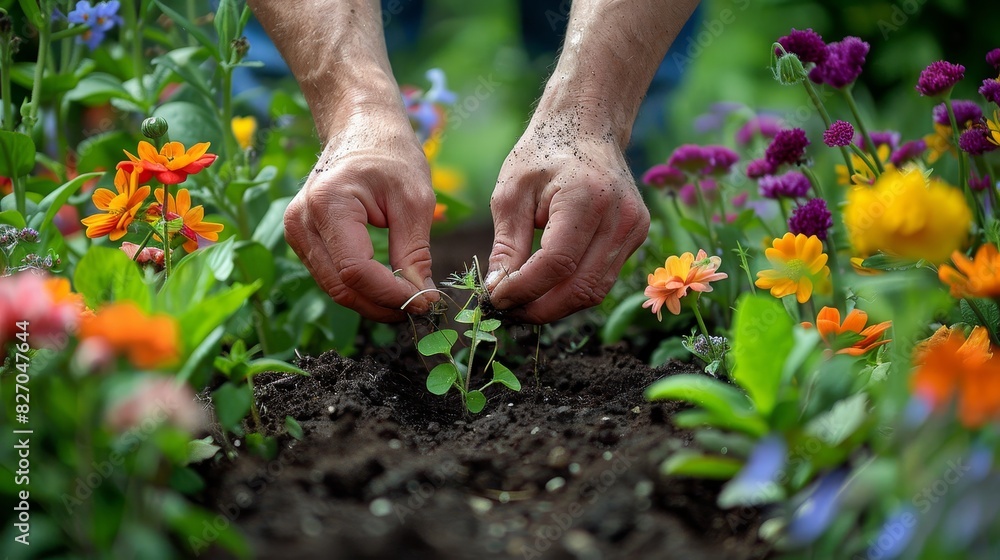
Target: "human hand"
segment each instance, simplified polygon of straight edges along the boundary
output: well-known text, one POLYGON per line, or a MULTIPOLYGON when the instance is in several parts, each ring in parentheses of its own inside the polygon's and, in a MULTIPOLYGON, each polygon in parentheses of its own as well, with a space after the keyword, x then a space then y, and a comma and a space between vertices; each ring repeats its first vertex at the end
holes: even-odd
POLYGON ((491 201, 495 234, 486 283, 493 305, 499 309, 513 309, 513 317, 532 323, 547 323, 600 303, 611 289, 623 264, 645 239, 649 229, 649 215, 627 167, 619 144, 613 135, 581 123, 572 112, 536 113, 524 134, 503 164, 491 201), (534 228, 544 228, 540 250, 531 255, 534 228))
MULTIPOLYGON (((336 128, 311 174, 286 211, 284 219, 287 241, 319 284, 337 303, 355 310, 366 318, 386 322, 403 320, 406 316, 400 308, 419 291, 432 288, 429 236, 435 202, 426 158, 405 116, 395 110, 384 111, 367 108, 355 112, 336 128), (374 249, 365 224, 389 229, 389 260, 392 270, 373 259, 374 249)), ((406 312, 423 313, 439 296, 432 291, 413 299, 406 308, 406 312)))

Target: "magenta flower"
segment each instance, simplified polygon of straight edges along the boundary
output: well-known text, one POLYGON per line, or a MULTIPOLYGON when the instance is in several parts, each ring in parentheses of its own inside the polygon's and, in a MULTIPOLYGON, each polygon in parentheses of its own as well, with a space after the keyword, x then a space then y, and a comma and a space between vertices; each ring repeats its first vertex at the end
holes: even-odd
POLYGON ((747 203, 749 197, 749 193, 745 192, 741 192, 732 198, 731 203, 734 208, 740 208, 744 207, 747 203))
POLYGON ((825 202, 822 198, 814 198, 802 205, 796 205, 788 222, 789 231, 794 234, 803 234, 807 236, 815 235, 821 240, 826 240, 828 232, 833 224, 832 215, 825 202))
POLYGON ((823 139, 825 144, 830 147, 846 147, 852 143, 855 132, 854 128, 850 123, 840 120, 836 120, 823 134, 823 139))
POLYGON ((993 181, 990 175, 986 175, 982 177, 978 177, 973 174, 968 183, 971 190, 978 192, 985 190, 993 185, 993 181))
POLYGON ((754 179, 758 179, 766 175, 770 175, 776 171, 776 166, 766 159, 758 159, 750 162, 747 167, 746 173, 749 178, 754 179))
POLYGON ((748 121, 736 132, 735 139, 738 145, 744 146, 750 143, 755 134, 759 134, 763 137, 768 138, 772 138, 781 130, 783 125, 781 119, 775 116, 766 114, 755 116, 748 121))
POLYGON ((796 164, 801 162, 804 158, 805 149, 810 143, 806 136, 805 131, 799 128, 783 130, 778 132, 765 152, 765 158, 775 167, 785 164, 796 164))
POLYGON ((985 79, 978 91, 986 100, 995 104, 1000 105, 1000 80, 996 79, 985 79))
POLYGON ((676 148, 667 161, 668 165, 689 173, 695 174, 700 172, 710 165, 709 156, 702 146, 691 144, 685 144, 676 148))
MULTIPOLYGON (((977 103, 969 100, 952 100, 952 107, 955 114, 956 121, 960 129, 967 128, 971 122, 978 122, 983 117, 983 113, 977 103)), ((946 104, 942 102, 933 108, 933 119, 934 123, 945 126, 951 126, 946 104)))
POLYGON ((838 42, 830 43, 827 47, 827 58, 810 72, 809 76, 811 80, 817 83, 824 83, 835 88, 843 88, 855 82, 862 72, 865 61, 870 48, 869 44, 856 37, 849 36, 838 42))
POLYGON ((944 95, 950 93, 953 87, 964 77, 965 67, 959 64, 954 64, 943 60, 934 62, 925 68, 921 73, 916 86, 916 90, 922 95, 932 97, 944 95))
POLYGON ((974 126, 964 131, 959 138, 959 147, 964 151, 975 156, 981 155, 996 150, 998 146, 990 142, 987 129, 982 126, 974 126))
POLYGON ((990 51, 986 56, 986 61, 994 67, 995 69, 1000 70, 1000 48, 997 48, 990 51))
POLYGON ((900 148, 893 152, 890 158, 890 162, 896 167, 900 167, 906 163, 920 158, 927 148, 925 140, 919 139, 904 143, 900 148))
MULTIPOLYGON (((683 186, 678 192, 678 197, 686 206, 693 207, 697 206, 698 202, 696 187, 692 182, 683 186)), ((717 183, 711 179, 704 179, 699 181, 702 193, 705 199, 706 204, 710 204, 715 201, 718 189, 717 183)))
POLYGON ((658 164, 653 166, 642 175, 642 182, 648 186, 658 188, 663 188, 668 186, 675 187, 683 185, 685 180, 685 176, 683 172, 667 164, 658 164))
MULTIPOLYGON (((876 150, 881 146, 885 145, 890 147, 893 150, 897 148, 900 138, 900 133, 895 131, 874 131, 869 134, 876 150)), ((858 135, 855 139, 855 144, 863 148, 863 139, 858 135)))
POLYGON ((797 30, 793 28, 789 34, 778 39, 778 43, 789 53, 796 54, 803 64, 812 63, 817 64, 822 64, 826 59, 828 55, 827 47, 820 35, 815 32, 810 28, 805 30, 797 30))
POLYGON ((724 175, 729 173, 732 167, 739 159, 739 155, 732 150, 724 146, 714 145, 704 147, 704 153, 708 156, 709 165, 702 171, 706 174, 713 175, 724 175))
POLYGON ((804 198, 810 189, 810 183, 807 177, 801 173, 796 171, 792 171, 779 176, 770 175, 762 177, 758 182, 759 192, 763 197, 772 199, 787 198, 804 198))

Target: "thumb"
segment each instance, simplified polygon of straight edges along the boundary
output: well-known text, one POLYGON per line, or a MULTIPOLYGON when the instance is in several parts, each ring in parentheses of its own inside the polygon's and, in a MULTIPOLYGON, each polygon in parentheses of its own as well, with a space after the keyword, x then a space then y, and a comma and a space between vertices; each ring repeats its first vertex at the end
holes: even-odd
POLYGON ((530 197, 523 197, 519 200, 495 195, 491 203, 494 225, 494 241, 489 260, 489 271, 484 281, 488 291, 493 292, 500 282, 522 267, 531 255, 532 242, 534 233, 534 217, 530 202, 530 197))
MULTIPOLYGON (((425 197, 430 202, 429 207, 423 200, 405 201, 400 196, 398 204, 394 204, 388 216, 389 240, 389 260, 393 270, 400 270, 401 281, 411 283, 413 294, 421 290, 435 288, 434 282, 431 277, 431 256, 429 243, 434 203, 433 194, 425 197)), ((437 299, 436 295, 428 294, 424 301, 433 301, 437 299)))

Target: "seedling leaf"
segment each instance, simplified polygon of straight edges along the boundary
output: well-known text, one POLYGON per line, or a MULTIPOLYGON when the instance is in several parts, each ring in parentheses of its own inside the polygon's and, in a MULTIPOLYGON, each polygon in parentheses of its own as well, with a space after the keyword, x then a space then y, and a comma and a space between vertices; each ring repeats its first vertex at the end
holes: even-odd
POLYGON ((466 396, 466 405, 469 411, 473 413, 478 413, 482 411, 486 404, 486 396, 480 391, 475 390, 467 392, 466 396))
POLYGON ((494 361, 492 364, 493 370, 493 381, 500 383, 514 391, 520 391, 521 388, 521 384, 511 370, 498 362, 494 361))
POLYGON ((474 323, 475 319, 475 313, 473 309, 461 309, 456 316, 455 320, 460 323, 470 324, 474 323))
POLYGON ((498 319, 486 319, 481 321, 479 325, 479 330, 487 332, 491 332, 491 333, 501 326, 501 321, 498 319))
POLYGON ((674 454, 662 464, 661 470, 664 474, 723 480, 730 479, 738 473, 743 464, 740 460, 728 457, 704 455, 693 451, 682 451, 674 454))
POLYGON ((417 346, 420 353, 425 356, 432 356, 440 354, 451 355, 451 349, 458 339, 458 332, 452 329, 444 329, 429 334, 420 340, 417 346))
POLYGON ((436 395, 443 395, 447 393, 453 385, 459 375, 456 367, 452 362, 447 362, 438 365, 431 370, 426 381, 426 386, 429 392, 436 395))
MULTIPOLYGON (((489 332, 477 331, 475 334, 475 338, 477 342, 496 342, 497 340, 495 336, 489 332)), ((472 339, 474 335, 474 331, 470 329, 465 332, 464 335, 469 338, 472 339)))

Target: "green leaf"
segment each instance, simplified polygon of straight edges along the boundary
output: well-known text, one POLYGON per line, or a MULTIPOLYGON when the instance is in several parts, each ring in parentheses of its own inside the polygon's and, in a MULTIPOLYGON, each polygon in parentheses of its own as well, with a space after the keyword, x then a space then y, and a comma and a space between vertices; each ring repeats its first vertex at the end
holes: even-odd
POLYGON ((469 411, 473 413, 478 413, 482 411, 486 404, 487 400, 484 394, 480 391, 476 390, 472 390, 465 395, 466 399, 466 406, 469 411))
POLYGON ((83 184, 92 179, 102 176, 103 172, 81 174, 50 193, 38 204, 37 212, 33 217, 31 221, 33 228, 40 230, 46 227, 53 222, 55 216, 71 196, 81 188, 83 184))
POLYGON ((248 384, 242 383, 238 385, 228 381, 212 393, 212 399, 219 422, 226 430, 233 431, 240 428, 242 421, 250 412, 252 401, 252 395, 248 384))
POLYGON ((0 224, 6 224, 14 227, 21 228, 27 227, 22 215, 15 209, 0 211, 0 224))
POLYGON ((743 427, 741 431, 764 434, 768 427, 754 410, 750 401, 739 389, 716 379, 696 374, 681 374, 671 376, 657 381, 645 390, 645 397, 649 400, 679 400, 699 406, 731 425, 743 427))
POLYGON ((64 96, 64 100, 76 102, 90 106, 97 106, 106 104, 112 99, 124 99, 136 102, 124 86, 121 80, 115 76, 101 72, 94 72, 81 79, 77 85, 64 96))
POLYGON ((29 174, 35 166, 35 157, 36 149, 31 137, 22 133, 0 130, 0 176, 13 178, 29 174))
POLYGON ((239 38, 240 29, 239 24, 241 15, 237 8, 235 0, 220 0, 214 19, 214 23, 219 45, 220 60, 229 61, 232 48, 230 43, 234 40, 239 38))
POLYGON ((204 107, 187 101, 174 101, 165 103, 157 108, 152 115, 167 119, 169 126, 169 133, 171 140, 180 142, 189 147, 197 143, 208 142, 214 147, 210 152, 216 154, 223 145, 223 133, 216 115, 204 107))
POLYGON ((195 372, 199 365, 219 351, 219 345, 225 332, 225 327, 220 325, 213 330, 203 339, 197 342, 197 345, 186 359, 181 369, 178 371, 177 378, 179 382, 187 382, 195 372))
POLYGON ((457 331, 450 329, 444 329, 429 334, 421 339, 418 343, 417 348, 420 353, 425 356, 432 356, 440 354, 451 355, 451 349, 458 339, 458 335, 457 331))
POLYGON ((730 479, 737 474, 742 467, 743 462, 734 458, 702 454, 694 451, 679 451, 668 458, 661 466, 661 473, 668 475, 724 480, 730 479))
POLYGON ((451 389, 458 376, 458 372, 456 366, 450 362, 445 362, 434 367, 430 372, 426 381, 426 386, 429 392, 436 395, 444 395, 451 389))
POLYGON ((613 344, 619 342, 624 335, 627 329, 634 321, 636 315, 642 308, 642 303, 648 298, 642 293, 636 293, 627 297, 618 304, 612 311, 602 329, 601 336, 602 341, 606 344, 613 344))
POLYGON ((75 273, 73 283, 77 291, 83 295, 87 306, 95 309, 104 303, 124 301, 132 301, 145 311, 149 311, 151 306, 151 296, 149 287, 144 281, 137 265, 120 249, 96 246, 92 246, 78 263, 75 273))
POLYGON ((187 464, 198 463, 211 458, 222 448, 214 444, 211 435, 204 438, 188 442, 188 451, 187 464))
POLYGON ((707 238, 710 234, 706 226, 698 222, 688 218, 682 218, 679 222, 682 227, 687 231, 707 238))
POLYGON ((470 329, 463 333, 467 338, 471 339, 475 338, 476 342, 488 342, 493 343, 497 341, 496 337, 492 334, 488 332, 478 331, 474 331, 470 329))
POLYGON ((216 44, 211 40, 207 34, 178 12, 172 9, 161 0, 154 0, 157 5, 166 16, 175 23, 184 29, 202 45, 218 59, 218 50, 216 44))
POLYGON ((249 283, 255 280, 261 280, 261 295, 269 294, 276 280, 276 273, 274 261, 274 253, 259 243, 251 241, 237 243, 235 265, 236 271, 235 278, 244 283, 249 283))
POLYGON ((303 431, 301 426, 296 419, 289 415, 285 419, 285 428, 288 434, 297 440, 302 440, 303 436, 303 431))
POLYGON ((198 347, 204 338, 217 327, 221 325, 238 311, 259 287, 259 282, 249 285, 234 284, 231 288, 212 295, 186 309, 178 318, 182 340, 186 351, 198 347))
POLYGON ((273 372, 290 373, 305 376, 310 376, 309 372, 280 360, 268 358, 261 358, 249 362, 246 372, 247 377, 252 377, 261 373, 268 372, 273 372))
POLYGON ((37 0, 19 0, 19 3, 26 17, 31 24, 37 28, 38 28, 46 24, 45 18, 42 14, 37 0))
POLYGON ((886 271, 899 270, 906 270, 911 269, 919 265, 921 261, 914 261, 910 259, 906 259, 889 255, 882 253, 878 253, 867 258, 862 262, 861 266, 869 269, 886 271))
POLYGON ((285 212, 293 197, 285 197, 274 200, 258 224, 252 235, 252 240, 257 241, 270 251, 275 251, 284 239, 284 228, 283 221, 285 212))
POLYGON ((853 434, 864 422, 867 416, 867 409, 868 397, 866 393, 858 393, 836 403, 829 411, 816 417, 806 425, 805 430, 806 434, 817 438, 832 447, 838 446, 853 434))
POLYGON ((758 412, 766 417, 775 406, 782 380, 783 369, 794 344, 792 319, 787 315, 778 302, 769 296, 748 294, 738 304, 734 321, 734 380, 748 392, 758 412))
POLYGON ((984 327, 988 330, 996 329, 1000 324, 1000 310, 994 301, 986 299, 975 299, 974 302, 985 318, 985 323, 979 317, 973 309, 969 300, 963 299, 960 302, 960 310, 964 322, 970 325, 979 325, 984 327))
MULTIPOLYGON (((238 558, 245 559, 252 558, 250 547, 243 536, 233 523, 222 524, 218 522, 219 511, 210 512, 193 505, 180 495, 172 493, 160 493, 163 497, 159 508, 171 529, 177 534, 189 537, 181 539, 189 548, 194 547, 202 543, 209 544, 201 538, 208 534, 216 537, 213 543, 223 548, 238 558), (207 533, 207 527, 213 527, 212 533, 207 533)), ((204 552, 204 548, 200 547, 190 551, 196 553, 204 552)))
POLYGON ((158 302, 164 310, 176 315, 184 312, 203 300, 217 283, 227 281, 234 267, 235 238, 229 238, 224 241, 196 251, 183 257, 174 268, 158 294, 158 302))
POLYGON ((678 412, 672 417, 673 424, 680 428, 692 429, 704 427, 708 427, 741 432, 759 438, 768 432, 768 425, 761 418, 739 418, 728 414, 711 412, 703 409, 692 409, 678 412))
POLYGON ((515 391, 520 391, 522 386, 520 382, 510 369, 498 362, 492 362, 493 376, 493 381, 500 383, 515 391))
POLYGON ((501 321, 498 319, 483 319, 479 324, 479 330, 491 333, 497 329, 501 326, 501 321))
POLYGON ((136 145, 132 136, 124 131, 109 131, 96 134, 81 141, 78 147, 79 158, 78 163, 78 169, 96 169, 100 168, 113 169, 116 163, 126 158, 122 150, 126 149, 135 154, 136 150, 136 145))
POLYGON ((457 313, 455 320, 460 323, 469 324, 473 324, 475 321, 475 309, 463 309, 457 313))

